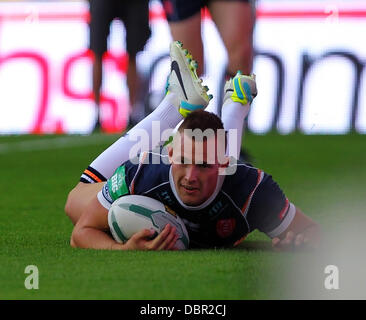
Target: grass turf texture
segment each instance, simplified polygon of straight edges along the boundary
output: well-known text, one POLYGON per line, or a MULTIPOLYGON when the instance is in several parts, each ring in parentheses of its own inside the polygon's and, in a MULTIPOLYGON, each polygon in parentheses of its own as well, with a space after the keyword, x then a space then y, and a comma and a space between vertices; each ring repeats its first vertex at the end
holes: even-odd
MULTIPOLYGON (((293 269, 301 262, 313 259, 307 252, 297 253, 276 253, 271 251, 268 237, 258 232, 253 232, 238 248, 230 250, 197 250, 182 252, 117 252, 74 249, 68 245, 73 225, 64 214, 63 209, 68 191, 76 184, 83 169, 118 136, 98 135, 88 136, 43 136, 10 136, 0 137, 1 194, 0 213, 0 299, 236 299, 315 298, 311 291, 324 290, 324 271, 320 268, 314 278, 318 282, 306 292, 301 292, 311 276, 301 269, 293 269), (39 290, 25 290, 25 266, 34 264, 39 268, 39 290)), ((263 136, 247 135, 244 141, 249 151, 254 157, 254 165, 273 175, 290 200, 321 224, 325 233, 330 232, 346 221, 361 219, 364 213, 366 169, 366 136, 357 135, 337 136, 305 136, 298 134, 283 136, 274 133, 263 136)), ((333 261, 323 261, 332 265, 333 261)), ((330 294, 324 298, 335 297, 330 294)))

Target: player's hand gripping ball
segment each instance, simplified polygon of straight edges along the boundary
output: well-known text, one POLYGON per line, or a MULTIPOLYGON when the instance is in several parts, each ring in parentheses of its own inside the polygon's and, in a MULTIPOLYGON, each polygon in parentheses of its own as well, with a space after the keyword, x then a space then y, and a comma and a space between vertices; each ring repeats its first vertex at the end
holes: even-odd
POLYGON ((164 228, 168 224, 174 226, 179 237, 178 238, 175 247, 180 250, 184 250, 188 248, 189 244, 189 236, 183 221, 176 215, 167 211, 163 203, 152 198, 138 195, 129 195, 117 199, 112 205, 108 213, 108 222, 113 238, 120 243, 124 243, 136 233, 143 229, 154 229, 156 237, 164 228))

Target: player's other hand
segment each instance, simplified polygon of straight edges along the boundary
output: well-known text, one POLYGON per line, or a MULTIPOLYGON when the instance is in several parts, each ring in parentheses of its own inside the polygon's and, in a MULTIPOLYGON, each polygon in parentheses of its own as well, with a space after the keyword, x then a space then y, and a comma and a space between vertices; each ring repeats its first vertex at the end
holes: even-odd
POLYGON ((175 227, 167 224, 161 233, 153 239, 150 238, 154 236, 155 232, 154 230, 144 229, 138 232, 131 237, 125 244, 125 248, 128 250, 175 250, 175 245, 178 238, 175 227))
POLYGON ((309 240, 304 234, 300 233, 296 234, 292 231, 289 231, 283 239, 276 237, 272 239, 272 247, 273 247, 275 251, 288 251, 302 249, 308 247, 309 241, 309 240))

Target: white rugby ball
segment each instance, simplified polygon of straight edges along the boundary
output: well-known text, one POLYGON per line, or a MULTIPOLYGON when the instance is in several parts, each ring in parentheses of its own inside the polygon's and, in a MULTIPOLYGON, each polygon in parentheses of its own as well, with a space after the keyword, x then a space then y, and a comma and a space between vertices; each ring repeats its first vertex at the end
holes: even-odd
POLYGON ((143 229, 152 229, 159 233, 161 232, 168 223, 173 226, 175 226, 179 237, 176 243, 176 247, 180 250, 184 250, 188 248, 189 244, 189 238, 188 233, 184 224, 180 217, 167 211, 163 203, 155 199, 138 195, 128 195, 117 199, 112 205, 108 213, 108 223, 113 237, 118 243, 123 243, 132 237, 132 235, 143 229))

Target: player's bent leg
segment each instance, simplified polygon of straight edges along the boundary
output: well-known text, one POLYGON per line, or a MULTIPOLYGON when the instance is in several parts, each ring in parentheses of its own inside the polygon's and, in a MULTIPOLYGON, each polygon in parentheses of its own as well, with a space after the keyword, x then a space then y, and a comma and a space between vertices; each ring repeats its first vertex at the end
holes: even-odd
POLYGON ((75 225, 79 219, 83 211, 86 206, 97 194, 103 187, 104 183, 86 183, 80 182, 69 192, 65 206, 65 212, 72 222, 75 225))
POLYGON ((93 161, 90 166, 107 180, 122 163, 132 158, 137 156, 138 152, 149 151, 164 140, 162 133, 167 130, 175 128, 178 123, 190 112, 199 109, 204 109, 208 104, 212 96, 207 94, 208 88, 203 86, 196 72, 197 64, 187 50, 183 48, 182 44, 178 42, 173 42, 170 47, 171 63, 171 71, 167 81, 167 94, 159 105, 154 111, 135 126, 124 136, 120 138, 93 161), (131 137, 142 137, 142 130, 149 139, 146 143, 141 143, 141 149, 136 148, 137 141, 131 137), (152 137, 157 137, 162 140, 153 141, 152 137), (158 122, 160 126, 155 126, 153 122, 158 122), (158 132, 153 132, 153 130, 158 130, 158 132))
POLYGON ((167 86, 167 94, 157 108, 124 135, 115 142, 95 159, 89 166, 104 178, 103 180, 108 179, 121 164, 130 159, 137 156, 138 153, 150 150, 163 141, 162 133, 169 129, 173 130, 180 121, 190 112, 197 109, 204 109, 211 98, 207 93, 208 88, 202 86, 201 81, 197 76, 197 64, 187 50, 183 48, 181 43, 177 42, 173 42, 170 47, 171 61, 171 72, 168 77, 167 86), (148 137, 147 143, 136 140, 131 137, 142 138, 143 136, 148 137), (162 139, 154 142, 153 137, 161 138, 162 139), (136 148, 136 144, 140 142, 141 149, 136 148), (154 122, 158 122, 159 126, 156 126, 154 122), (153 132, 154 130, 159 132, 153 132))
MULTIPOLYGON (((232 145, 229 141, 228 155, 232 156, 238 159, 240 153, 242 138, 242 134, 244 121, 249 112, 250 106, 257 93, 255 75, 247 76, 238 72, 234 78, 227 81, 224 88, 224 98, 221 117, 226 131, 232 130, 236 133, 235 138, 237 143, 232 145)), ((229 133, 229 139, 231 135, 229 133)))
POLYGON ((230 1, 211 1, 209 7, 210 12, 221 36, 228 53, 228 64, 227 73, 236 75, 235 74, 237 70, 241 70, 245 74, 250 74, 252 69, 253 51, 253 31, 255 20, 254 8, 252 6, 250 2, 239 0, 234 0, 230 1))
POLYGON ((169 22, 170 31, 174 40, 182 42, 187 50, 193 55, 195 59, 198 63, 197 73, 199 76, 203 74, 204 70, 204 60, 203 47, 201 35, 201 14, 199 10, 197 13, 190 17, 183 20, 177 21, 173 21, 169 22))

